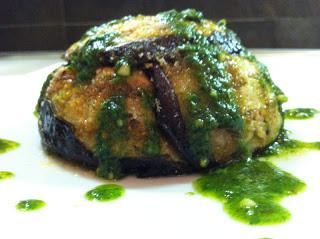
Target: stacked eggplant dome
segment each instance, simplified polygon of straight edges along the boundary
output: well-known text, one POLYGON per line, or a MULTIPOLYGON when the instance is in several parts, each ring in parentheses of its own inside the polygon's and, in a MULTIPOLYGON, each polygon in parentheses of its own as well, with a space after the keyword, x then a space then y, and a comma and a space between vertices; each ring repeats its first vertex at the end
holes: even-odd
POLYGON ((129 16, 91 28, 67 50, 64 56, 66 63, 50 74, 44 84, 37 107, 42 144, 46 151, 97 170, 98 175, 110 179, 118 179, 131 173, 139 177, 174 175, 203 171, 247 157, 258 150, 262 150, 277 138, 283 124, 281 104, 286 98, 279 88, 274 85, 265 66, 260 63, 241 43, 235 33, 227 28, 224 20, 216 22, 205 19, 200 11, 188 9, 180 12, 173 10, 161 13, 154 16, 129 16))

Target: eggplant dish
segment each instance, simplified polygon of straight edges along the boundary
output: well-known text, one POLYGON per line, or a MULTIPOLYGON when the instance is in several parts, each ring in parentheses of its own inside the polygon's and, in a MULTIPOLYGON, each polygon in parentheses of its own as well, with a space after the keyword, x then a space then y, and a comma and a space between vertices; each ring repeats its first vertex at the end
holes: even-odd
POLYGON ((154 16, 130 16, 108 22, 90 29, 78 41, 71 45, 64 55, 66 64, 53 71, 48 77, 42 89, 37 108, 39 115, 39 128, 43 147, 48 152, 97 170, 97 175, 111 179, 117 179, 130 174, 142 177, 173 175, 204 171, 249 156, 253 153, 264 148, 276 139, 282 127, 283 122, 281 104, 286 98, 278 87, 274 85, 265 66, 259 62, 242 44, 236 34, 227 28, 224 20, 216 22, 205 19, 201 13, 192 9, 188 9, 180 12, 173 10, 160 13, 154 16))

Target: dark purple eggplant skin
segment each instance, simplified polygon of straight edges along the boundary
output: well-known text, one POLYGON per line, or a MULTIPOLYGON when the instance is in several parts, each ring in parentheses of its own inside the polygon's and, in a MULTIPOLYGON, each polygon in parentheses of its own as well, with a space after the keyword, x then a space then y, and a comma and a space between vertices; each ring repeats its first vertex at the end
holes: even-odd
MULTIPOLYGON (((178 47, 183 44, 183 40, 175 36, 162 37, 131 42, 120 46, 115 46, 108 49, 103 53, 103 57, 106 64, 114 65, 117 61, 123 57, 127 59, 136 67, 144 68, 144 64, 148 63, 152 63, 152 67, 145 70, 148 76, 153 79, 153 83, 155 90, 156 105, 158 105, 156 112, 155 112, 158 125, 160 129, 169 141, 186 162, 196 170, 200 170, 200 165, 197 158, 190 148, 183 118, 181 114, 179 104, 173 88, 169 80, 159 66, 159 59, 165 59, 167 63, 172 64, 180 57, 178 47)), ((230 54, 240 54, 243 48, 240 41, 232 31, 215 32, 207 39, 213 44, 218 45, 230 54)))
POLYGON ((157 123, 161 131, 163 132, 167 139, 181 155, 188 163, 192 167, 196 170, 199 169, 199 163, 196 157, 190 148, 184 120, 181 113, 179 103, 173 87, 170 80, 164 73, 159 65, 155 64, 152 68, 149 69, 149 73, 154 86, 155 92, 155 100, 156 108, 155 112, 157 123))
POLYGON ((164 58, 168 62, 173 61, 177 58, 178 52, 177 47, 183 43, 184 41, 174 36, 164 36, 166 37, 161 37, 149 39, 141 40, 124 44, 119 46, 113 46, 107 49, 102 55, 103 61, 105 65, 112 65, 116 64, 119 59, 125 58, 129 60, 132 66, 140 67, 147 63, 157 62, 159 58, 164 58))
POLYGON ((55 115, 52 103, 48 100, 44 100, 41 104, 40 109, 40 115, 38 123, 42 146, 48 153, 57 155, 63 158, 76 162, 80 163, 86 167, 92 168, 96 168, 98 165, 98 160, 94 158, 92 153, 75 137, 73 126, 67 122, 59 118, 55 115))
MULTIPOLYGON (((166 36, 162 37, 141 40, 124 44, 119 46, 113 46, 107 49, 102 55, 103 60, 105 65, 113 65, 122 58, 128 58, 134 66, 142 66, 146 63, 157 63, 159 59, 164 58, 167 62, 172 63, 179 57, 179 52, 178 47, 184 43, 184 40, 179 38, 175 36, 166 36)), ((221 32, 215 31, 212 35, 208 37, 209 42, 220 47, 230 54, 238 54, 242 53, 243 49, 242 45, 240 40, 234 32, 230 30, 225 32, 221 32)))
MULTIPOLYGON (((56 116, 53 105, 50 101, 45 99, 41 104, 40 109, 39 126, 39 130, 43 147, 48 153, 56 155, 91 169, 97 169, 99 161, 90 150, 87 149, 82 142, 77 139, 74 133, 74 129, 72 125, 56 116)), ((192 173, 192 169, 184 162, 174 162, 170 160, 165 156, 133 158, 123 158, 119 159, 121 163, 121 168, 123 175, 134 175, 139 178, 180 175, 192 173)))

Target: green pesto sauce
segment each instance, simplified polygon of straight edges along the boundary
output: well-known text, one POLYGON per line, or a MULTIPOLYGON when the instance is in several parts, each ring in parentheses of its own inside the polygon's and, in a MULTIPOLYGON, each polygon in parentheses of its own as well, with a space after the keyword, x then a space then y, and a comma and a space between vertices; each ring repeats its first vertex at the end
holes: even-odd
POLYGON ((20 145, 19 143, 9 140, 5 139, 1 139, 0 137, 0 154, 5 153, 9 151, 13 150, 19 147, 20 145))
MULTIPOLYGON (((128 131, 128 114, 126 108, 125 100, 124 96, 113 96, 106 100, 102 105, 98 118, 98 122, 99 126, 96 138, 97 143, 95 152, 95 156, 99 159, 99 164, 97 170, 98 177, 99 176, 110 179, 118 179, 123 177, 120 159, 122 157, 128 156, 131 150, 140 150, 138 149, 132 149, 132 146, 127 143, 129 138, 128 131)), ((145 124, 148 129, 148 134, 141 150, 143 155, 148 156, 160 155, 160 137, 154 116, 151 119, 145 118, 145 124)), ((144 109, 153 110, 154 106, 154 101, 150 93, 141 90, 141 98, 144 109)))
POLYGON ((8 179, 13 177, 15 175, 11 172, 5 171, 0 171, 0 180, 3 180, 8 179))
POLYGON ((290 109, 286 110, 285 109, 284 116, 286 119, 295 120, 301 120, 313 118, 315 115, 319 113, 319 110, 318 110, 311 108, 298 108, 294 109, 290 109))
POLYGON ((282 130, 278 137, 276 141, 274 142, 261 152, 258 153, 257 156, 267 157, 270 156, 285 156, 289 154, 295 153, 299 153, 306 150, 320 150, 320 142, 306 142, 293 139, 289 138, 286 130, 282 130))
POLYGON ((20 211, 31 211, 38 210, 44 207, 47 204, 44 201, 35 199, 28 199, 30 200, 25 200, 21 201, 16 205, 16 209, 20 211))
POLYGON ((95 74, 96 69, 103 64, 103 55, 102 55, 106 48, 110 46, 115 45, 114 40, 120 35, 116 33, 108 33, 102 36, 89 39, 79 52, 77 52, 71 57, 70 64, 71 68, 75 69, 76 74, 76 78, 79 82, 83 82, 91 79, 95 74))
POLYGON ((99 124, 98 132, 96 138, 97 145, 96 146, 95 155, 99 160, 99 165, 97 169, 98 176, 104 177, 110 179, 117 179, 122 177, 121 172, 121 166, 119 161, 119 157, 126 155, 126 151, 128 135, 128 116, 125 105, 125 98, 122 96, 114 96, 107 99, 102 105, 98 118, 98 126, 99 124))
POLYGON ((231 77, 227 72, 224 64, 218 59, 223 50, 217 45, 210 43, 207 37, 197 31, 196 27, 204 21, 203 14, 192 9, 188 9, 180 12, 173 10, 159 14, 162 18, 171 28, 175 35, 188 40, 179 49, 185 61, 189 63, 195 71, 196 77, 200 88, 200 92, 190 92, 185 103, 188 104, 189 113, 186 117, 186 126, 191 147, 198 160, 199 167, 207 167, 212 160, 212 150, 210 140, 210 132, 216 127, 227 128, 239 134, 243 131, 243 123, 236 100, 234 89, 230 86, 231 82, 231 77))
MULTIPOLYGON (((131 16, 127 16, 120 19, 113 20, 109 22, 103 24, 99 26, 95 26, 89 29, 82 37, 79 41, 86 41, 84 45, 78 50, 72 54, 69 64, 77 73, 76 78, 78 82, 85 82, 91 80, 95 74, 96 69, 104 64, 103 54, 106 49, 107 48, 116 44, 117 39, 121 38, 120 34, 116 32, 99 33, 101 29, 105 29, 113 25, 122 23, 132 18, 131 16)), ((122 72, 126 76, 130 74, 130 69, 126 68, 125 70, 120 72, 120 74, 116 74, 114 78, 115 82, 123 80, 122 72)))
POLYGON ((122 186, 114 184, 105 184, 96 187, 86 193, 85 196, 87 200, 91 201, 106 202, 115 200, 119 198, 124 195, 125 191, 125 190, 122 186))
POLYGON ((196 193, 191 191, 189 192, 187 192, 186 195, 191 196, 197 195, 196 194, 196 193))
POLYGON ((292 175, 278 168, 269 162, 249 159, 233 163, 225 168, 221 168, 199 178, 193 184, 195 191, 203 196, 221 201, 224 205, 224 210, 233 218, 250 225, 261 225, 278 224, 287 221, 290 217, 290 212, 278 203, 285 197, 296 194, 304 190, 306 186, 305 183, 292 175))

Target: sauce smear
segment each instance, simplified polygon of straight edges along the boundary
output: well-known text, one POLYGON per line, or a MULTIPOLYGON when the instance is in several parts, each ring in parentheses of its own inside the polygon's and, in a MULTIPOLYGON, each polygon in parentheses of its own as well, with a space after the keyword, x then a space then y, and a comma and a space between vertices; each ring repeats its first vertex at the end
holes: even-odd
POLYGON ((225 168, 221 168, 199 178, 193 184, 195 191, 203 196, 210 198, 217 199, 223 203, 225 211, 233 218, 250 225, 263 225, 283 223, 289 219, 291 215, 289 211, 278 203, 285 197, 296 194, 304 190, 306 186, 305 183, 292 175, 278 168, 269 162, 249 159, 242 161, 236 162, 225 168))
POLYGON ((290 138, 286 130, 282 130, 282 131, 279 135, 277 140, 264 150, 262 152, 258 153, 258 156, 266 157, 271 156, 284 156, 289 154, 298 153, 307 150, 320 150, 320 142, 306 142, 290 138))
POLYGON ((5 153, 9 151, 13 150, 19 147, 20 145, 19 143, 9 140, 5 139, 1 139, 0 137, 0 154, 5 153))
POLYGON ((117 199, 124 195, 125 191, 125 190, 122 186, 114 184, 104 184, 99 186, 98 186, 89 191, 85 194, 86 199, 90 201, 94 201, 105 202, 112 201, 117 199))
POLYGON ((38 210, 44 207, 47 204, 44 201, 35 199, 31 199, 27 200, 23 200, 19 202, 16 206, 16 209, 20 211, 31 211, 38 210))
POLYGON ((0 171, 0 180, 3 180, 8 179, 13 177, 15 175, 11 172, 5 171, 0 171))
POLYGON ((320 113, 320 111, 312 108, 297 108, 295 109, 291 109, 285 110, 284 115, 286 119, 295 120, 301 120, 313 118, 315 115, 316 114, 320 113))

